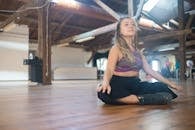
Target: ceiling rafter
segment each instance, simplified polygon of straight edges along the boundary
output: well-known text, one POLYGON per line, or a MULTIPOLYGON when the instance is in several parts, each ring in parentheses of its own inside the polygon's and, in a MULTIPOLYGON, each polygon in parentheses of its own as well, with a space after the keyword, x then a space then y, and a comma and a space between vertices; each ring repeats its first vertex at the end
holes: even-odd
POLYGON ((59 4, 54 4, 52 7, 53 10, 63 10, 67 12, 73 13, 79 15, 81 15, 93 18, 107 21, 112 22, 116 21, 116 19, 115 19, 106 12, 103 10, 97 7, 93 6, 89 6, 85 4, 78 2, 75 1, 75 3, 77 6, 78 7, 67 5, 69 4, 65 4, 57 5, 59 4))
POLYGON ((108 25, 95 29, 91 31, 87 32, 77 35, 73 36, 60 40, 58 44, 65 44, 66 46, 66 43, 71 42, 84 38, 92 36, 96 36, 102 34, 112 31, 115 29, 117 23, 113 23, 113 24, 108 25))
MULTIPOLYGON (((55 31, 60 32, 61 32, 61 31, 66 23, 72 18, 73 14, 72 14, 68 15, 68 16, 64 18, 63 22, 58 26, 55 26, 57 27, 53 29, 52 32, 57 32, 55 31)), ((55 39, 61 38, 60 37, 61 35, 58 35, 55 39)))
POLYGON ((187 47, 195 45, 195 40, 190 40, 192 41, 187 41, 185 42, 186 46, 187 47))
POLYGON ((72 18, 73 14, 71 14, 69 15, 63 19, 63 22, 58 26, 56 26, 58 27, 53 30, 53 31, 57 30, 55 31, 61 31, 64 25, 72 18))
POLYGON ((127 5, 127 3, 120 0, 112 0, 115 2, 119 4, 126 5, 127 5))
POLYGON ((186 29, 186 30, 172 31, 160 33, 146 36, 141 38, 140 39, 145 42, 157 40, 165 38, 176 37, 182 35, 191 33, 193 31, 190 29, 186 29))
POLYGON ((95 2, 107 12, 116 19, 119 20, 120 18, 120 16, 113 10, 105 4, 100 0, 94 0, 95 2))
MULTIPOLYGON (((55 16, 57 15, 59 19, 60 16, 60 21, 62 21, 62 19, 61 15, 63 15, 63 12, 67 12, 68 14, 73 13, 73 15, 78 16, 80 15, 85 16, 80 19, 81 21, 81 23, 79 23, 71 22, 67 24, 67 23, 63 26, 60 22, 56 20, 52 21, 52 24, 51 29, 53 29, 55 30, 54 35, 58 37, 58 41, 60 39, 64 40, 65 39, 71 38, 69 36, 73 35, 72 30, 78 33, 73 33, 75 34, 79 34, 79 31, 83 34, 82 32, 93 31, 94 28, 92 28, 84 27, 83 21, 82 20, 87 17, 90 19, 96 19, 101 20, 96 23, 94 23, 91 25, 98 25, 97 23, 103 21, 103 22, 107 21, 112 22, 116 22, 115 18, 114 18, 108 13, 97 7, 93 8, 89 8, 87 7, 91 7, 89 5, 78 2, 85 6, 87 8, 90 10, 94 10, 94 12, 96 11, 95 9, 97 8, 101 10, 101 12, 97 11, 96 13, 100 15, 98 16, 102 16, 98 18, 94 15, 95 16, 92 16, 88 14, 84 14, 84 12, 81 12, 81 10, 74 11, 74 9, 70 10, 67 8, 60 5, 56 5, 52 6, 52 10, 53 12, 57 12, 55 16), (62 29, 57 29, 59 25, 64 27, 66 29, 60 30, 62 29), (108 17, 110 18, 106 19, 108 18, 103 18, 103 16, 108 17), (81 14, 76 14, 76 12, 78 12, 81 14), (69 28, 71 28, 71 31, 69 31, 69 28), (111 18, 112 20, 109 19, 111 18), (60 11, 60 15, 59 13, 60 11)), ((32 31, 36 32, 37 22, 36 23, 36 18, 32 17, 32 16, 36 15, 34 14, 32 15, 28 13, 28 15, 21 19, 16 19, 15 21, 20 24, 27 23, 32 26, 29 28, 34 28, 32 31), (25 21, 29 21, 29 23, 27 22, 22 22, 25 21)), ((168 40, 172 39, 171 37, 175 38, 176 37, 180 35, 177 35, 177 36, 173 36, 161 38, 151 39, 153 40, 146 40, 146 46, 148 46, 149 41, 159 42, 168 40)), ((127 1, 129 0, 123 0, 117 1, 119 0, 114 0, 110 3, 113 3, 114 6, 111 5, 112 8, 116 9, 115 7, 115 3, 119 3, 121 7, 122 4, 126 9, 127 5, 127 1)), ((100 37, 97 37, 97 41, 96 42, 96 38, 93 42, 89 41, 90 45, 89 44, 87 45, 88 42, 85 42, 81 44, 78 45, 82 46, 82 44, 83 44, 89 47, 95 47, 97 44, 100 37)), ((152 33, 155 33, 154 29, 152 24, 150 24, 149 28, 141 25, 144 23, 139 23, 141 30, 144 30, 144 31, 149 29, 153 30, 152 33)), ((186 23, 185 29, 187 29, 195 23, 192 22, 190 23, 190 15, 189 18, 186 23)), ((192 40, 193 42, 189 41, 186 42, 186 47, 188 42, 189 42, 192 44, 193 44, 195 38, 194 39, 195 36, 191 36, 192 33, 190 33, 190 38, 192 38, 187 40, 192 40)), ((3 15, 2 19, 5 19, 6 16, 12 16, 9 14, 0 14, 2 17, 3 15)), ((150 37, 149 33, 143 33, 143 31, 139 34, 141 34, 141 36, 145 36, 149 35, 150 37)), ((13 0, 16 1, 29 2, 32 0, 13 0)), ((104 38, 105 41, 106 42, 110 39, 104 36, 100 38, 104 38)), ((190 1, 194 4, 193 1, 194 0, 187 0, 190 1)), ((108 2, 105 0, 101 0, 103 1, 106 3, 108 2)), ((195 19, 193 18, 191 18, 192 21, 194 21, 195 19)), ((71 41, 75 44, 78 44, 73 41, 71 41)), ((102 46, 104 46, 104 44, 100 44, 102 46)), ((91 13, 91 12, 92 11, 88 12, 91 13)), ((21 16, 23 17, 21 14, 20 18, 21 16)), ((167 32, 162 33, 163 34, 167 32)))
POLYGON ((185 29, 189 29, 191 25, 194 18, 194 15, 190 15, 190 16, 185 27, 185 29))
MULTIPOLYGON (((74 25, 68 24, 66 24, 65 27, 69 28, 76 29, 84 31, 88 31, 92 28, 88 28, 74 25)), ((35 24, 39 23, 36 21, 38 20, 30 17, 24 17, 23 20, 24 21, 27 23, 31 23, 35 24)), ((55 28, 59 26, 59 23, 58 22, 54 22, 54 21, 50 24, 54 27, 51 28, 55 28)), ((55 32, 60 32, 56 30, 55 30, 55 32)))
MULTIPOLYGON (((31 4, 32 3, 28 3, 26 4, 21 6, 15 13, 10 16, 4 21, 0 24, 0 29, 4 30, 3 29, 3 28, 12 22, 16 19, 21 16, 21 13, 17 12, 18 11, 25 9, 25 8, 31 4)), ((24 14, 23 13, 23 15, 24 15, 24 14)))
MULTIPOLYGON (((60 43, 60 46, 67 45, 67 43, 76 41, 76 40, 88 37, 93 37, 104 33, 108 33, 107 32, 115 30, 116 28, 117 23, 112 23, 112 24, 104 26, 105 27, 101 27, 88 32, 73 36, 63 39, 58 42, 59 45, 60 43)), ((110 14, 117 19, 121 18, 120 17, 119 15, 106 5, 102 2, 99 0, 94 0, 94 1, 110 14)), ((140 20, 143 21, 138 23, 140 23, 144 25, 144 26, 148 26, 148 24, 144 23, 144 20, 140 20)), ((152 28, 160 29, 159 28, 158 26, 153 26, 152 24, 152 28)), ((142 6, 138 6, 141 8, 142 8, 142 6)), ((128 5, 131 6, 132 8, 132 5, 128 5)), ((150 24, 149 26, 151 26, 150 24)))

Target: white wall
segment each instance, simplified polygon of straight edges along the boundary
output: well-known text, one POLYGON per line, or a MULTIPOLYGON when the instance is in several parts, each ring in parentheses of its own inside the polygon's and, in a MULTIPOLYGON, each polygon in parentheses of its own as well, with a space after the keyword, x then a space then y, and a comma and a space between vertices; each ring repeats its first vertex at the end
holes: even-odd
POLYGON ((89 67, 91 66, 86 64, 91 55, 91 52, 87 52, 82 49, 77 48, 65 47, 61 47, 53 46, 52 49, 52 69, 53 79, 61 80, 66 79, 97 79, 97 69, 93 67, 89 67))
POLYGON ((24 25, 15 25, 14 28, 12 28, 6 32, 1 32, 0 35, 0 80, 28 80, 28 66, 23 65, 23 59, 29 58, 28 57, 28 35, 29 37, 28 27, 24 25))
MULTIPOLYGON (((92 66, 92 62, 89 64, 87 64, 87 62, 91 56, 91 52, 87 52, 80 48, 64 47, 52 46, 51 57, 52 74, 52 78, 55 79, 59 80, 66 79, 97 79, 97 68, 93 67, 92 66)), ((37 47, 38 47, 36 43, 31 43, 29 47, 30 50, 37 51, 37 47)))
POLYGON ((77 48, 65 47, 61 47, 53 46, 52 49, 52 68, 54 69, 64 67, 86 67, 86 63, 89 58, 90 58, 91 54, 91 52, 87 52, 82 49, 77 48))

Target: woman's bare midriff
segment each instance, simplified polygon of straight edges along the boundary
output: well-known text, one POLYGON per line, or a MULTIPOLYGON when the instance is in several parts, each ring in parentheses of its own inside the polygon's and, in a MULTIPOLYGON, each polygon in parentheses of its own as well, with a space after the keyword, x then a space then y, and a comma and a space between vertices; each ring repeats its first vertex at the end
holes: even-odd
POLYGON ((120 72, 114 71, 114 75, 118 76, 129 77, 136 77, 137 76, 138 77, 139 76, 139 72, 138 71, 134 71, 120 72))

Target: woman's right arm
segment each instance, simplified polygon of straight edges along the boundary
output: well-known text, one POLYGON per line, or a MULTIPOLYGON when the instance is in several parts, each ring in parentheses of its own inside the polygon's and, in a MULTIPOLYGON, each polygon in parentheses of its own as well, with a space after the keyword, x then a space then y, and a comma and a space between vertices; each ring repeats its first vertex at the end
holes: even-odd
POLYGON ((110 79, 111 79, 114 72, 115 67, 119 56, 119 49, 115 44, 110 50, 108 57, 108 60, 106 69, 104 74, 103 81, 100 87, 97 88, 98 93, 99 92, 102 91, 103 93, 107 92, 109 95, 111 91, 110 83, 109 85, 110 79))

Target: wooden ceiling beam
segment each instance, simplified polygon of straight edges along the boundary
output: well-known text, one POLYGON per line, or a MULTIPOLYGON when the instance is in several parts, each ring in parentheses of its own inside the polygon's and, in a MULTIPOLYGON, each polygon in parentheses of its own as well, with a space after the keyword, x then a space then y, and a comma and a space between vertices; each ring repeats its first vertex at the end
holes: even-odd
POLYGON ((193 31, 190 29, 186 29, 186 30, 172 31, 160 33, 156 34, 150 35, 140 38, 142 41, 147 42, 161 39, 165 38, 176 37, 182 35, 191 33, 193 31))
MULTIPOLYGON (((88 28, 74 25, 68 24, 67 23, 64 27, 75 29, 81 30, 84 31, 88 31, 92 29, 90 28, 88 28)), ((28 17, 24 17, 23 20, 28 23, 32 23, 37 24, 37 19, 32 18, 28 17)), ((54 28, 55 28, 59 26, 59 23, 57 22, 52 22, 51 24, 53 29, 54 28)), ((58 32, 60 31, 56 31, 54 32, 58 32)))
MULTIPOLYGON (((115 23, 101 27, 88 32, 73 36, 60 40, 58 44, 60 46, 67 45, 67 43, 73 42, 77 40, 83 39, 85 38, 94 37, 98 35, 106 33, 111 31, 116 30, 116 28, 117 22, 115 23)), ((96 0, 94 1, 98 4, 105 10, 110 14, 117 19, 119 19, 120 16, 106 5, 102 2, 100 0, 96 0)), ((145 23, 145 21, 141 20, 140 19, 139 24, 144 24, 142 25, 149 26, 147 25, 151 26, 150 24, 145 23)), ((152 28, 156 28, 153 25, 152 26, 152 28)), ((141 5, 140 8, 142 8, 141 5)))
MULTIPOLYGON (((88 28, 74 25, 68 24, 67 23, 64 27, 75 29, 83 30, 84 31, 88 31, 92 29, 93 28, 88 28)), ((37 24, 37 19, 36 19, 29 17, 23 17, 22 20, 24 21, 23 24, 28 23, 32 23, 37 24)), ((52 22, 52 26, 58 27, 59 25, 60 24, 56 22, 52 22)), ((0 14, 0 16, 2 16, 6 18, 9 18, 10 16, 11 15, 0 14)), ((18 24, 21 18, 18 20, 16 20, 17 25, 18 24)), ((58 30, 57 32, 59 32, 58 30)))
POLYGON ((105 4, 100 0, 94 0, 95 2, 107 12, 116 19, 119 20, 120 19, 120 15, 119 15, 113 10, 105 4))
MULTIPOLYGON (((60 40, 57 44, 60 44, 58 45, 63 46, 63 44, 65 45, 70 42, 73 42, 77 40, 89 37, 92 37, 102 34, 112 31, 114 31, 116 28, 117 23, 113 23, 113 24, 108 25, 95 29, 91 31, 76 35, 60 40)), ((144 26, 148 26, 148 24, 142 22, 142 23, 144 26)))
MULTIPOLYGON (((61 32, 66 23, 70 20, 73 15, 74 14, 72 14, 68 15, 68 16, 64 18, 63 22, 58 26, 57 25, 54 29, 53 27, 52 33, 58 31, 56 32, 61 32)), ((57 35, 59 36, 56 36, 54 40, 55 40, 61 37, 61 35, 57 35)))
POLYGON ((127 4, 127 3, 120 0, 111 0, 114 1, 116 3, 120 4, 124 6, 128 5, 127 4))
MULTIPOLYGON (((97 19, 102 20, 104 20, 112 22, 116 22, 117 20, 107 13, 108 12, 103 11, 103 9, 97 7, 91 6, 86 5, 79 2, 76 2, 75 0, 74 4, 75 6, 68 4, 55 4, 50 8, 54 11, 58 11, 60 10, 64 11, 78 15, 81 15, 97 19)), ((143 18, 141 18, 139 22, 140 25, 147 28, 152 28, 157 30, 161 30, 163 29, 150 20, 147 20, 143 18)), ((117 17, 119 17, 118 15, 117 17)))
POLYGON ((179 52, 175 50, 170 50, 168 51, 157 51, 159 52, 155 51, 157 52, 152 52, 152 51, 148 53, 145 54, 148 55, 164 55, 171 54, 175 55, 179 52))
POLYGON ((24 9, 28 4, 25 5, 21 6, 16 12, 10 16, 0 24, 0 29, 3 30, 4 28, 5 27, 16 19, 18 19, 16 18, 20 16, 20 13, 18 12, 17 11, 24 9))
POLYGON ((187 47, 195 45, 195 40, 190 40, 192 41, 187 41, 185 42, 186 46, 187 47))
POLYGON ((68 12, 79 15, 81 15, 92 18, 108 21, 113 22, 114 22, 118 21, 106 12, 100 8, 93 6, 89 6, 85 4, 83 4, 80 2, 74 1, 74 4, 66 4, 68 3, 62 4, 63 3, 59 4, 53 4, 52 9, 53 10, 58 11, 60 10, 68 12))
MULTIPOLYGON (((89 6, 80 2, 74 1, 74 4, 69 4, 61 2, 60 4, 54 3, 52 7, 51 5, 51 9, 54 11, 59 11, 59 10, 72 13, 74 14, 81 15, 97 19, 113 22, 116 22, 116 19, 111 16, 103 10, 100 8, 93 6, 89 6)), ((32 0, 18 0, 26 3, 27 3, 31 1, 32 0)))
POLYGON ((117 23, 113 23, 113 24, 108 25, 95 29, 91 31, 87 32, 77 35, 69 37, 59 41, 60 46, 63 46, 64 43, 66 45, 67 43, 75 41, 81 39, 85 38, 90 37, 96 36, 102 34, 115 30, 117 23))
MULTIPOLYGON (((159 42, 149 42, 146 44, 144 44, 144 48, 150 49, 153 48, 157 47, 161 45, 165 45, 169 44, 170 45, 175 43, 173 43, 159 42)), ((195 40, 190 40, 192 41, 186 41, 185 43, 186 45, 185 46, 187 47, 195 45, 195 40)))
POLYGON ((68 16, 64 18, 63 22, 58 26, 57 27, 57 28, 52 31, 55 31, 56 30, 60 32, 67 22, 72 18, 73 14, 72 14, 68 15, 68 16))
MULTIPOLYGON (((170 54, 177 55, 178 54, 178 50, 171 50, 167 51, 162 51, 154 52, 146 53, 146 55, 163 55, 170 54)), ((186 49, 186 54, 184 55, 190 55, 195 54, 195 49, 186 49)))
POLYGON ((143 27, 148 29, 152 29, 160 31, 163 31, 163 28, 161 27, 153 21, 145 18, 140 18, 138 22, 139 25, 143 27))
POLYGON ((185 29, 189 29, 192 23, 194 16, 195 15, 190 15, 190 16, 185 27, 185 29))

